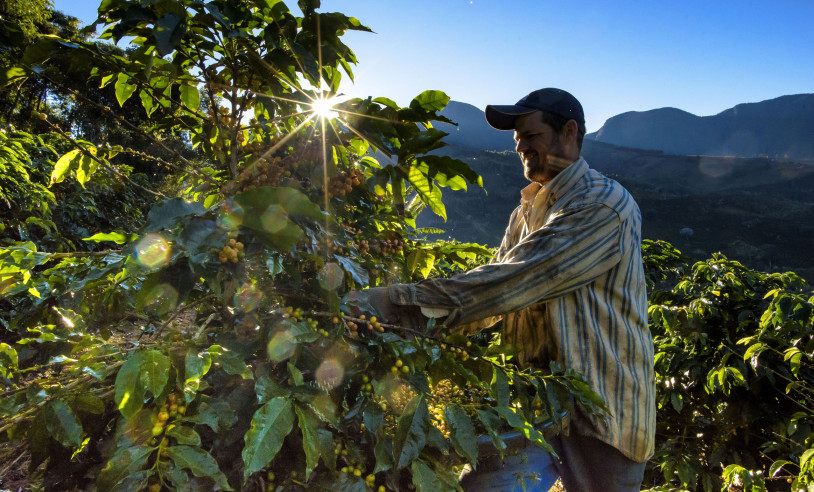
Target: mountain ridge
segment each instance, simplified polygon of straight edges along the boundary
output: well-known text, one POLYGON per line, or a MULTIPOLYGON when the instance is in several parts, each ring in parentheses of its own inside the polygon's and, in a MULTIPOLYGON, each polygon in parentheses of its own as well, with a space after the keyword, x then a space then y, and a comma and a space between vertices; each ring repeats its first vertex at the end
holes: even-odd
POLYGON ((752 103, 742 103, 711 116, 698 116, 678 108, 667 107, 641 111, 629 111, 609 118, 598 131, 586 135, 586 139, 622 146, 654 150, 683 155, 701 155, 755 157, 761 156, 803 159, 814 159, 814 94, 794 94, 752 103))

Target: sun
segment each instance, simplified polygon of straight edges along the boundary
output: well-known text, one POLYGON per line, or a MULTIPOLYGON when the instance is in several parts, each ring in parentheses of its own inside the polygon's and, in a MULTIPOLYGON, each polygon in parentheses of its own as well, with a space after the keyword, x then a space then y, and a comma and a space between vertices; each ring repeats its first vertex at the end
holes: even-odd
POLYGON ((322 94, 311 103, 311 110, 319 117, 325 119, 331 119, 335 118, 339 115, 334 109, 335 105, 339 102, 336 97, 326 97, 322 94))

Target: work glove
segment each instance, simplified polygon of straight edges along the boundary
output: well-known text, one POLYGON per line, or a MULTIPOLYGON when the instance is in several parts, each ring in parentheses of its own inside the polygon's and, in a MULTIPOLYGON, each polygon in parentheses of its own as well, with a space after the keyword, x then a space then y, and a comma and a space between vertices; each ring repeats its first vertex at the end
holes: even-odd
POLYGON ((345 312, 355 317, 359 317, 361 314, 365 313, 377 316, 380 322, 395 324, 398 320, 398 306, 390 301, 388 287, 376 287, 362 290, 348 292, 343 298, 341 306, 345 312))
POLYGON ((380 322, 396 325, 416 331, 425 331, 428 318, 422 314, 419 306, 393 304, 390 300, 388 287, 379 287, 356 291, 350 291, 342 300, 343 311, 355 317, 359 317, 363 313, 376 316, 380 322))

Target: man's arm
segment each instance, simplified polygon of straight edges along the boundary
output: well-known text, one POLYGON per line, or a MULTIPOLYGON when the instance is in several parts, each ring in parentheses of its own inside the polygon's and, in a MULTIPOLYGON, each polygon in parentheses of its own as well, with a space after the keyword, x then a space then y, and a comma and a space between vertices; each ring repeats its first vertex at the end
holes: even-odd
POLYGON ((617 212, 603 204, 596 203, 581 207, 568 207, 554 214, 544 226, 530 234, 506 253, 499 263, 486 265, 448 279, 430 279, 414 284, 399 284, 389 287, 390 300, 395 304, 447 309, 451 311, 444 324, 451 326, 475 322, 489 317, 511 312, 564 295, 588 283, 617 264, 621 257, 620 235, 620 220, 617 212))

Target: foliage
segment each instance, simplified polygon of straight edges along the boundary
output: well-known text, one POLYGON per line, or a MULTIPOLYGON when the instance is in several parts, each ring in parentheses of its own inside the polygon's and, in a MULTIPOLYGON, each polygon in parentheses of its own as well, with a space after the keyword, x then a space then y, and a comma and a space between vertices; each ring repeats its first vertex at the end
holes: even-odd
POLYGON ((668 266, 678 276, 672 289, 652 291, 649 310, 656 348, 657 406, 657 451, 644 483, 665 483, 659 490, 674 489, 707 490, 807 490, 814 481, 810 459, 814 455, 812 426, 812 365, 814 314, 814 298, 802 280, 793 273, 767 274, 754 271, 719 254, 707 260, 676 268, 683 261, 679 252, 657 243, 648 245, 651 252, 645 264, 668 266))
POLYGON ((23 225, 33 214, 66 239, 63 250, 43 237, 7 236, 0 253, 0 292, 9 309, 0 354, 4 391, 0 397, 1 432, 7 444, 30 453, 30 479, 45 489, 273 489, 320 488, 347 490, 458 487, 451 461, 476 461, 473 432, 487 433, 502 450, 501 432, 514 428, 542 447, 548 446, 533 424, 546 415, 557 415, 574 399, 591 412, 605 408, 581 375, 555 366, 546 371, 520 371, 501 347, 480 347, 459 336, 429 337, 406 328, 341 314, 341 296, 350 289, 442 275, 485 262, 489 252, 478 245, 423 242, 414 217, 424 206, 444 217, 441 187, 460 190, 483 182, 465 163, 435 154, 446 134, 432 127, 449 98, 439 91, 422 92, 405 108, 383 97, 330 102, 341 117, 333 121, 316 115, 311 104, 334 97, 343 74, 351 77, 355 55, 339 38, 347 30, 369 30, 356 19, 337 13, 317 13, 318 2, 301 1, 299 17, 282 2, 104 0, 99 10, 104 39, 132 38, 133 48, 124 52, 96 42, 45 35, 15 52, 16 62, 1 75, 7 88, 41 80, 60 98, 77 98, 149 145, 136 149, 118 145, 112 133, 75 132, 64 123, 72 103, 59 102, 32 114, 50 134, 8 133, 3 142, 16 178, 3 187, 9 197, 36 192, 38 206, 14 216, 23 225), (129 209, 118 222, 109 207, 98 218, 83 216, 85 206, 67 209, 61 221, 54 214, 90 189, 156 197, 140 228, 131 224, 141 215, 129 209), (115 95, 115 106, 72 89, 59 61, 115 95), (173 185, 156 190, 117 157, 137 152, 145 170, 172 172, 173 185), (467 389, 482 396, 470 409, 432 394, 439 383, 467 389), (134 101, 143 118, 131 119, 134 101), (86 230, 68 230, 73 219, 86 230))
MULTIPOLYGON (((0 254, 0 295, 6 312, 0 352, 0 434, 6 448, 30 455, 30 483, 48 489, 340 489, 458 489, 454 463, 477 461, 474 433, 487 434, 502 451, 501 433, 514 428, 542 447, 548 446, 533 424, 577 402, 590 412, 605 408, 582 376, 554 365, 546 370, 519 370, 501 345, 473 344, 463 336, 432 337, 406 328, 342 314, 342 295, 350 289, 449 275, 488 261, 489 251, 479 245, 424 241, 414 219, 423 207, 445 217, 441 188, 460 190, 483 182, 464 162, 436 155, 446 134, 432 127, 449 98, 439 91, 425 91, 404 108, 385 97, 334 101, 342 76, 351 77, 356 55, 340 40, 346 30, 368 30, 357 19, 338 13, 317 13, 318 2, 300 1, 300 16, 279 1, 104 0, 98 21, 107 40, 133 39, 134 48, 123 52, 103 43, 46 35, 10 51, 16 63, 0 74, 5 87, 49 87, 56 100, 27 109, 38 132, 1 132, 5 229, 0 254), (92 106, 114 131, 85 131, 65 116, 92 106), (169 175, 172 183, 157 190, 120 156, 137 156, 141 171, 169 175), (101 92, 90 99, 63 75, 99 82, 101 92), (314 101, 327 101, 340 116, 329 120, 312 111, 314 101)), ((762 274, 718 255, 693 265, 667 242, 645 242, 645 266, 649 279, 659 405, 657 452, 645 481, 660 490, 739 488, 781 490, 807 488, 812 483, 811 411, 812 297, 795 274, 762 274)))

